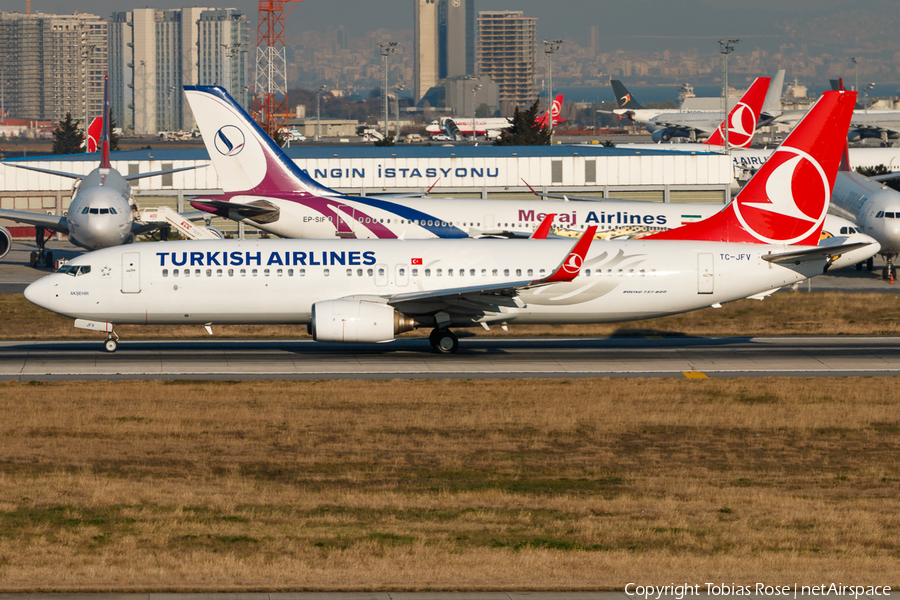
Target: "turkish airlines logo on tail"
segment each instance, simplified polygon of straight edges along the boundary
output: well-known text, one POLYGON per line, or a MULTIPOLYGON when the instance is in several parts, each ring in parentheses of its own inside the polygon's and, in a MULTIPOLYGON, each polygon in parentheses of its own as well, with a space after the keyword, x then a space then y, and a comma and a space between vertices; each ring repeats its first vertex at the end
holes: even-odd
POLYGON ((792 244, 803 240, 815 231, 824 220, 827 211, 830 193, 828 178, 820 164, 810 155, 799 149, 781 146, 768 160, 764 168, 774 167, 766 178, 758 182, 753 180, 743 189, 734 202, 736 215, 745 229, 758 239, 767 243, 792 244))
MULTIPOLYGON (((728 128, 728 142, 730 146, 738 147, 742 148, 747 147, 751 144, 756 127, 757 120, 753 110, 745 102, 739 102, 734 108, 727 118, 728 128)), ((722 125, 719 126, 719 133, 723 139, 723 144, 725 134, 722 125)))
POLYGON ((578 273, 583 265, 583 258, 572 251, 568 256, 562 266, 563 271, 570 275, 578 273))

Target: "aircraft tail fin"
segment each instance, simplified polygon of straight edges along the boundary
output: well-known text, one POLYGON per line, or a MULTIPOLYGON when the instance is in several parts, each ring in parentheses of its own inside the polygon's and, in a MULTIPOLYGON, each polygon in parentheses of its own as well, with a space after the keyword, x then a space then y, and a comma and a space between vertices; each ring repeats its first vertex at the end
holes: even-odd
POLYGON ((817 245, 846 141, 846 135, 857 96, 856 92, 826 91, 732 202, 721 211, 706 219, 648 236, 643 239, 695 240, 780 244, 817 245))
POLYGON ((221 185, 226 193, 250 193, 262 195, 288 192, 318 196, 344 196, 338 192, 319 184, 295 164, 272 139, 228 93, 224 88, 217 86, 184 86, 184 91, 193 112, 212 163, 217 172, 221 185))
POLYGON ((624 85, 620 80, 611 80, 611 85, 616 98, 618 108, 623 109, 643 109, 643 106, 635 100, 624 85))
POLYGON ((104 99, 103 108, 104 114, 102 118, 102 125, 100 141, 101 159, 100 168, 111 168, 110 151, 109 120, 110 115, 109 94, 109 78, 106 74, 104 84, 104 99))
POLYGON ((782 113, 781 97, 782 98, 785 70, 779 69, 771 80, 768 91, 762 106, 762 112, 767 114, 774 115, 782 113))
POLYGON ((710 145, 725 146, 725 127, 728 123, 728 142, 731 147, 745 148, 750 147, 771 80, 767 77, 761 77, 756 79, 716 130, 708 139, 706 143, 710 145))
POLYGON ((85 142, 86 153, 92 153, 97 152, 103 123, 103 117, 95 117, 88 127, 85 142))
POLYGON ((559 118, 564 99, 563 93, 556 96, 550 109, 541 116, 536 122, 540 128, 546 128, 550 123, 550 118, 552 120, 553 127, 566 120, 559 118))

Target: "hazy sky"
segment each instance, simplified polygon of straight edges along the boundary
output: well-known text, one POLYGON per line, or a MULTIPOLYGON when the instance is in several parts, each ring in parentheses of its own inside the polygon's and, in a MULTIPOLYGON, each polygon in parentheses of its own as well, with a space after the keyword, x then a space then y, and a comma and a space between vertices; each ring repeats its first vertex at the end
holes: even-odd
MULTIPOLYGON (((523 10, 527 16, 538 16, 538 39, 569 39, 585 46, 589 44, 591 25, 599 25, 602 50, 629 49, 645 44, 655 48, 663 46, 676 50, 691 47, 715 49, 717 38, 738 37, 750 44, 756 37, 763 46, 766 39, 782 32, 773 29, 778 20, 826 15, 837 9, 858 6, 861 11, 884 0, 702 0, 559 0, 555 2, 544 0, 476 0, 476 10, 523 10)), ((288 29, 321 29, 343 25, 354 35, 381 28, 396 29, 413 29, 413 0, 305 0, 296 5, 287 22, 288 29)), ((32 11, 68 14, 77 11, 107 16, 113 12, 137 7, 176 8, 193 5, 237 8, 246 13, 255 25, 258 2, 254 0, 192 2, 173 0, 32 0, 32 11)), ((25 0, 0 0, 0 10, 24 11, 25 0)))

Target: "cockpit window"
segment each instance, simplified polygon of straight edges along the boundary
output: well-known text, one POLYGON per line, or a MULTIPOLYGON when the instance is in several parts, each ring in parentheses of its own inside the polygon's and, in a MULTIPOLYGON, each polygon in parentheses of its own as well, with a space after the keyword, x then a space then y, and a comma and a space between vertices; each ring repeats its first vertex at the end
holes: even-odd
POLYGON ((884 216, 884 211, 879 211, 876 215, 875 219, 876 218, 883 218, 884 216))
POLYGON ((107 208, 102 208, 98 210, 100 214, 109 214, 109 209, 107 208))
POLYGON ((109 210, 110 213, 113 214, 117 214, 117 211, 112 207, 110 207, 109 210))
POLYGON ((91 265, 76 265, 64 264, 57 269, 57 273, 67 274, 71 276, 78 276, 90 273, 91 269, 91 265))
POLYGON ((89 214, 99 214, 99 209, 93 208, 91 208, 89 212, 91 213, 89 214))
POLYGON ((81 214, 88 214, 89 210, 89 207, 85 207, 82 211, 81 214))
POLYGON ((895 213, 893 212, 886 212, 884 216, 884 218, 895 218, 895 213))

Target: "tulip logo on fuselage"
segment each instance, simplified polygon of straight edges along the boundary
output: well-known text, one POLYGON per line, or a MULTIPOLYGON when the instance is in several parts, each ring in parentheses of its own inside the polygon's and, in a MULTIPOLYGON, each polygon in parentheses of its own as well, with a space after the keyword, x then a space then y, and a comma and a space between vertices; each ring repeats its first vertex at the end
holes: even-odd
POLYGON ((222 155, 230 157, 235 156, 240 153, 244 146, 245 142, 245 138, 243 133, 238 127, 231 125, 225 125, 216 132, 215 139, 215 147, 222 155))

